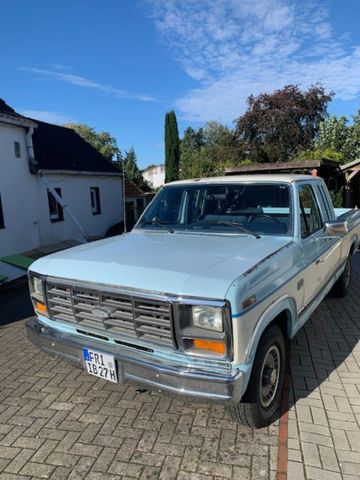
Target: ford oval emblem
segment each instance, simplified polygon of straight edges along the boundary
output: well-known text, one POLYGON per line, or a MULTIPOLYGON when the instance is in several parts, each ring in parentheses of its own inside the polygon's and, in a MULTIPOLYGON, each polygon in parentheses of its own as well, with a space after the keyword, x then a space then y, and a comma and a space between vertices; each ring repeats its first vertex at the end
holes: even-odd
POLYGON ((96 316, 102 319, 108 319, 110 316, 112 312, 112 310, 111 309, 96 307, 91 310, 91 313, 96 316))

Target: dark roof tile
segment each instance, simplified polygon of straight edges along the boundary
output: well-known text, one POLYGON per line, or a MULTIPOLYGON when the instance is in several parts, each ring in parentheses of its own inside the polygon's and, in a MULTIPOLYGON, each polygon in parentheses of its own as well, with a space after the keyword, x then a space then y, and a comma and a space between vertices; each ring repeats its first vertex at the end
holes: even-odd
POLYGON ((125 179, 125 193, 126 197, 131 197, 144 196, 145 194, 143 190, 128 178, 126 176, 125 179))
POLYGON ((19 114, 2 99, 0 97, 0 114, 3 114, 9 116, 15 117, 20 119, 24 119, 27 118, 19 114))
POLYGON ((51 170, 86 171, 93 172, 120 173, 119 169, 104 157, 90 144, 81 137, 72 129, 65 127, 34 120, 39 126, 34 130, 33 139, 35 158, 38 164, 38 169, 51 170))

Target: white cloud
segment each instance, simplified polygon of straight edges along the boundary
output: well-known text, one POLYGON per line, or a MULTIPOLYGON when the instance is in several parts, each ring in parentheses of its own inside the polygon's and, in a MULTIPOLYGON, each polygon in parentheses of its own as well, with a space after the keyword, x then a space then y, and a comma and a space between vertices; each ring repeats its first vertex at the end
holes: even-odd
POLYGON ((136 94, 132 94, 125 90, 121 89, 80 76, 65 72, 60 69, 52 70, 43 69, 31 67, 21 67, 20 69, 40 76, 41 78, 45 78, 66 83, 80 87, 98 90, 106 94, 114 96, 118 98, 130 99, 147 102, 156 101, 154 97, 148 95, 136 94))
POLYGON ((75 121, 69 118, 61 113, 51 111, 39 110, 34 110, 20 109, 19 112, 23 116, 42 121, 54 124, 61 125, 75 121))
POLYGON ((187 120, 205 121, 213 119, 230 122, 246 110, 246 100, 249 95, 276 89, 292 83, 305 88, 320 80, 328 90, 335 90, 337 98, 345 100, 357 98, 360 93, 360 46, 348 51, 333 33, 326 2, 321 0, 224 0, 147 0, 150 13, 160 34, 188 75, 198 82, 198 87, 190 91, 175 103, 187 120))

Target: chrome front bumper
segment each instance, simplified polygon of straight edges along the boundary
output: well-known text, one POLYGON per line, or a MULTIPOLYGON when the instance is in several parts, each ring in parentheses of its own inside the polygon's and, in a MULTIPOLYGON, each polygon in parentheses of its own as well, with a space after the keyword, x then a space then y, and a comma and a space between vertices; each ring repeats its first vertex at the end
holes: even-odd
POLYGON ((243 375, 241 371, 228 368, 223 371, 218 368, 214 371, 197 366, 195 361, 192 365, 189 358, 188 364, 177 361, 175 357, 166 361, 154 354, 117 345, 108 344, 91 337, 86 338, 80 335, 65 333, 42 323, 36 318, 28 320, 26 326, 29 339, 44 352, 54 357, 61 359, 85 369, 82 350, 86 347, 96 349, 114 355, 117 362, 118 377, 120 382, 134 382, 152 390, 168 392, 173 394, 211 401, 230 403, 236 403, 240 401, 242 393, 243 375))

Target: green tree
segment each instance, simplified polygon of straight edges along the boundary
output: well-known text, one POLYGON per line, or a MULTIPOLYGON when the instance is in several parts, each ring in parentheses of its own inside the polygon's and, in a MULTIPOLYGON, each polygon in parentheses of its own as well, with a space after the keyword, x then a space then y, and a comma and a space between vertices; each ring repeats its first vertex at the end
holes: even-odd
POLYGON ((166 113, 165 118, 165 183, 166 183, 179 179, 179 174, 180 150, 178 129, 175 111, 170 112, 166 113))
POLYGON ((319 130, 312 149, 306 150, 298 157, 304 159, 315 159, 324 158, 337 160, 342 163, 348 163, 360 157, 360 117, 359 114, 353 117, 354 124, 348 126, 348 119, 344 116, 337 117, 331 116, 320 123, 319 130))
POLYGON ((111 136, 109 132, 104 131, 98 132, 93 128, 85 124, 79 123, 69 123, 64 126, 72 129, 77 133, 85 140, 93 146, 97 150, 107 159, 110 161, 117 160, 121 159, 121 153, 115 138, 111 136))
POLYGON ((183 139, 181 141, 180 177, 184 179, 205 176, 215 176, 223 174, 226 167, 239 163, 239 159, 242 157, 243 153, 240 145, 233 133, 229 128, 217 122, 208 122, 204 127, 196 131, 190 127, 185 130, 183 139))
POLYGON ((203 130, 201 128, 197 131, 190 127, 189 127, 184 131, 184 135, 181 141, 180 146, 180 168, 179 175, 181 179, 195 178, 201 175, 202 171, 200 164, 200 151, 202 146, 204 146, 203 130))
POLYGON ((350 162, 360 158, 360 109, 354 117, 353 115, 353 124, 348 127, 348 133, 347 138, 342 150, 344 159, 344 163, 350 162))
POLYGON ((322 121, 319 125, 319 131, 315 143, 315 147, 324 149, 329 148, 339 152, 341 152, 344 144, 347 140, 348 134, 348 119, 344 116, 337 117, 334 115, 329 117, 322 121))
POLYGON ((299 154, 302 150, 311 148, 314 140, 319 130, 319 124, 327 117, 327 106, 334 93, 327 94, 321 85, 313 85, 307 91, 303 92, 295 85, 289 85, 270 94, 262 92, 258 97, 250 96, 247 101, 248 108, 245 114, 236 121, 235 133, 240 143, 243 144, 248 157, 255 162, 281 162, 290 160, 299 154))
POLYGON ((151 189, 149 185, 143 177, 141 172, 137 164, 137 159, 135 151, 132 146, 129 151, 125 151, 124 157, 122 161, 124 172, 128 178, 138 186, 144 191, 150 191, 151 189))
POLYGON ((90 127, 84 123, 68 123, 64 125, 64 126, 73 130, 85 140, 89 143, 108 160, 112 161, 112 160, 121 158, 121 153, 119 148, 117 145, 115 138, 111 136, 109 132, 97 132, 94 128, 90 127))

